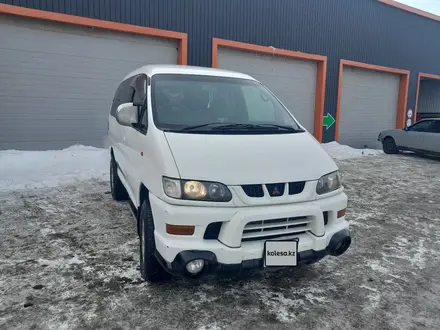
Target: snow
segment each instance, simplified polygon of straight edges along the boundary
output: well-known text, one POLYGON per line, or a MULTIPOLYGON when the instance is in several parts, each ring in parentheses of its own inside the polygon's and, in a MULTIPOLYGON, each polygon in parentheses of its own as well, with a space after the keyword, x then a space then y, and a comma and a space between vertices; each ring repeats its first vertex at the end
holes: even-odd
POLYGON ((109 168, 108 150, 93 147, 77 145, 61 150, 35 151, 22 151, 12 150, 0 151, 0 193, 14 190, 18 190, 34 188, 52 187, 93 179, 107 179, 109 168))
MULTIPOLYGON (((88 146, 76 145, 62 150, 34 151, 22 151, 12 150, 0 151, 0 193, 17 190, 43 188, 44 187, 53 187, 93 179, 107 180, 109 168, 108 150, 88 146)), ((369 155, 377 155, 382 154, 382 151, 369 149, 355 149, 348 146, 338 144, 336 141, 322 145, 328 154, 335 159, 344 159, 361 157, 369 155)))
MULTIPOLYGON (((173 327, 204 330, 241 329, 257 323, 259 328, 307 329, 360 328, 379 329, 385 326, 401 329, 417 328, 440 329, 440 287, 438 279, 440 268, 439 246, 440 242, 440 203, 427 204, 427 198, 433 201, 440 195, 440 167, 436 161, 427 158, 378 156, 341 161, 341 170, 350 200, 351 220, 355 222, 353 246, 340 258, 328 257, 316 264, 299 268, 258 272, 235 279, 173 279, 160 285, 148 285, 139 280, 138 259, 138 241, 135 225, 125 203, 114 202, 108 192, 108 177, 103 181, 87 180, 56 189, 31 190, 0 196, 0 293, 0 328, 4 329, 144 328, 147 323, 151 328, 166 329, 173 327), (37 290, 32 287, 41 283, 45 287, 37 290), (24 308, 29 301, 35 305, 24 308), (389 206, 384 208, 384 198, 389 206), (390 172, 394 174, 390 183, 390 172)), ((7 159, 2 156, 0 164, 7 159)), ((0 174, 1 181, 5 167, 0 174)))
POLYGON ((379 155, 383 154, 383 151, 375 149, 358 149, 350 147, 346 145, 342 145, 336 142, 332 142, 328 143, 322 144, 323 147, 332 158, 340 160, 353 158, 357 158, 367 156, 372 156, 379 155))
POLYGON ((206 325, 204 325, 198 328, 198 330, 220 330, 223 328, 219 326, 218 326, 216 322, 212 323, 214 324, 206 325))

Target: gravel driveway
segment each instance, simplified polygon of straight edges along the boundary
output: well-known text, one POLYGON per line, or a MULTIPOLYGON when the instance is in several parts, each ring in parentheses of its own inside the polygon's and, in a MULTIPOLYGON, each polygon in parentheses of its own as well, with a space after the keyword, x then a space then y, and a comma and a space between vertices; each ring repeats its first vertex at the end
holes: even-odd
POLYGON ((135 226, 127 205, 112 200, 106 182, 90 182, 56 188, 32 190, 0 195, 0 329, 234 329, 335 329, 440 329, 440 161, 408 155, 381 156, 339 161, 349 201, 348 219, 351 223, 353 243, 348 252, 340 258, 329 257, 311 266, 253 274, 248 277, 229 280, 190 280, 175 279, 161 285, 150 285, 142 282, 138 275, 138 245, 135 226))

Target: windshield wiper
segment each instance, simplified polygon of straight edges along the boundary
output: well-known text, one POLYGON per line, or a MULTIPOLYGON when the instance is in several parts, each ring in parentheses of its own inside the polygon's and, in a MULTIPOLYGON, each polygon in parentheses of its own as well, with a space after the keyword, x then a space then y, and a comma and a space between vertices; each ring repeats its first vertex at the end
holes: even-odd
POLYGON ((205 123, 207 124, 194 125, 185 127, 179 130, 180 131, 188 131, 200 128, 209 127, 209 126, 226 125, 222 123, 205 123))
POLYGON ((303 130, 301 129, 297 129, 291 126, 286 125, 270 124, 226 124, 228 125, 219 126, 212 129, 215 130, 257 130, 264 131, 283 130, 291 132, 303 132, 303 130))
POLYGON ((179 131, 187 131, 214 126, 210 129, 213 131, 234 130, 274 130, 272 129, 281 130, 285 130, 293 132, 303 132, 303 130, 295 128, 291 126, 286 125, 270 124, 240 124, 236 123, 232 124, 218 123, 209 123, 205 124, 184 127, 179 131))
POLYGON ((295 128, 291 126, 286 125, 272 124, 257 124, 259 125, 254 125, 257 126, 259 128, 275 128, 287 130, 297 132, 303 132, 305 131, 299 128, 295 128))

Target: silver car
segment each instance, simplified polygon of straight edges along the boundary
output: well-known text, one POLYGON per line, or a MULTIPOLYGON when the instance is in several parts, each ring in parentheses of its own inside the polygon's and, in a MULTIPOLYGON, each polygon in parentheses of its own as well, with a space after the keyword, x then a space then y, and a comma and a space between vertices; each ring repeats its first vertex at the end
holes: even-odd
POLYGON ((393 154, 397 153, 401 150, 414 151, 414 152, 440 155, 440 118, 434 118, 430 119, 425 119, 421 120, 409 127, 402 129, 387 130, 380 133, 378 139, 383 144, 383 151, 387 154, 393 154))

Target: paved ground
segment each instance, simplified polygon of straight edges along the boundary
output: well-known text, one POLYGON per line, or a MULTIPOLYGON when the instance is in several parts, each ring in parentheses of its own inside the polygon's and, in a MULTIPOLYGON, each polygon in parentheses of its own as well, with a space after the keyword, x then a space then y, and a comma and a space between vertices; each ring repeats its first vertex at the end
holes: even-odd
POLYGON ((383 156, 342 161, 340 165, 350 204, 348 218, 351 222, 354 241, 351 249, 341 258, 327 258, 316 265, 253 275, 242 279, 191 281, 177 279, 161 285, 148 285, 139 280, 137 268, 137 241, 135 227, 127 206, 113 201, 104 182, 91 182, 55 189, 37 190, 0 196, 0 329, 127 329, 145 328, 168 329, 251 329, 340 329, 440 329, 440 161, 405 155, 383 156))

